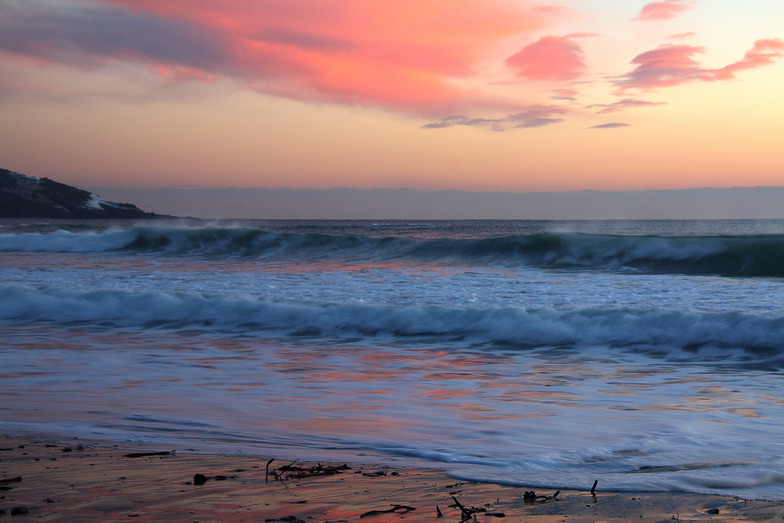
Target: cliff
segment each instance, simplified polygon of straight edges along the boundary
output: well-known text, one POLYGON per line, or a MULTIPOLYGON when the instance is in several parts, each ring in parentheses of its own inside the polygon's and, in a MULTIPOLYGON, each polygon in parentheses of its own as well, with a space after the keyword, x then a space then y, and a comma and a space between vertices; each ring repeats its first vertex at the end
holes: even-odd
POLYGON ((5 218, 13 217, 34 218, 64 218, 139 219, 161 217, 153 213, 144 212, 133 204, 112 202, 90 192, 45 178, 37 178, 0 168, 0 217, 5 218))

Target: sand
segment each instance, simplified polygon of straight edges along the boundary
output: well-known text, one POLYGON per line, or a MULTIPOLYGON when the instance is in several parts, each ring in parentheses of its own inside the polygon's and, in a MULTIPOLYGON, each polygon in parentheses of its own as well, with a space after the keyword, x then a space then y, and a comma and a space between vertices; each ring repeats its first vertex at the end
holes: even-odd
POLYGON ((162 449, 125 449, 94 446, 75 440, 55 443, 29 438, 1 437, 0 450, 0 518, 18 521, 211 521, 351 522, 418 521, 540 521, 545 522, 576 521, 759 521, 784 519, 784 502, 744 500, 731 497, 662 493, 603 493, 599 482, 594 496, 587 491, 566 491, 536 490, 536 501, 525 501, 526 488, 458 481, 435 469, 399 469, 378 465, 345 463, 294 463, 292 470, 280 469, 292 462, 274 459, 267 470, 267 459, 255 456, 225 456, 167 452, 162 449))

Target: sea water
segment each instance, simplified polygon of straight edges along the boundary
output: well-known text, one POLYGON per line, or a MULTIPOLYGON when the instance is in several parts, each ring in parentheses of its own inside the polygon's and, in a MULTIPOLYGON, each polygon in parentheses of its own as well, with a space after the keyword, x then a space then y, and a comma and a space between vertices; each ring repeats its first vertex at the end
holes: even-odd
POLYGON ((548 488, 590 488, 596 479, 603 490, 656 490, 731 494, 749 498, 784 499, 784 221, 610 221, 606 222, 430 221, 57 222, 2 219, 0 231, 0 431, 199 452, 242 453, 290 459, 335 459, 443 467, 456 477, 548 488))

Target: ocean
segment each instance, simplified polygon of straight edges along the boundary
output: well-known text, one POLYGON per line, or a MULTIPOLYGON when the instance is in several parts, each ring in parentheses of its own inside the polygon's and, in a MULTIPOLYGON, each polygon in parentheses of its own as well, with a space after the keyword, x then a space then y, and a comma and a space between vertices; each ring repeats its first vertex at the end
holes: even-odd
POLYGON ((715 493, 784 501, 784 221, 201 221, 128 222, 12 220, 0 220, 0 432, 184 452, 239 453, 284 459, 340 460, 441 467, 457 478, 545 488, 571 488, 615 490, 715 493))

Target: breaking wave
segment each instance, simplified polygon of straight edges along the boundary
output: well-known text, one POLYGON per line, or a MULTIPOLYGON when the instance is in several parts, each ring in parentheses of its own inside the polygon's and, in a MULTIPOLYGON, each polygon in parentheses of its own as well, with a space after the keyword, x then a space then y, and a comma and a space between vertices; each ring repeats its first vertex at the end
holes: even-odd
POLYGON ((360 337, 438 341, 463 341, 473 344, 500 344, 512 347, 530 348, 552 346, 614 346, 656 350, 672 347, 695 351, 705 347, 743 350, 748 357, 768 359, 784 356, 784 318, 740 313, 699 313, 627 308, 559 311, 551 309, 415 307, 397 307, 389 305, 279 302, 249 295, 237 297, 111 290, 77 290, 10 285, 0 286, 0 320, 99 326, 105 328, 126 328, 199 330, 221 334, 302 336, 340 341, 360 337))
POLYGON ((102 232, 78 232, 60 231, 49 233, 0 234, 0 252, 118 252, 152 255, 227 257, 264 260, 331 260, 343 262, 404 260, 425 263, 473 265, 527 266, 552 269, 629 270, 658 273, 734 276, 739 277, 784 277, 784 235, 726 236, 626 236, 549 232, 525 236, 477 239, 442 239, 376 238, 366 236, 277 233, 249 228, 207 228, 139 227, 125 230, 112 229, 102 232))

